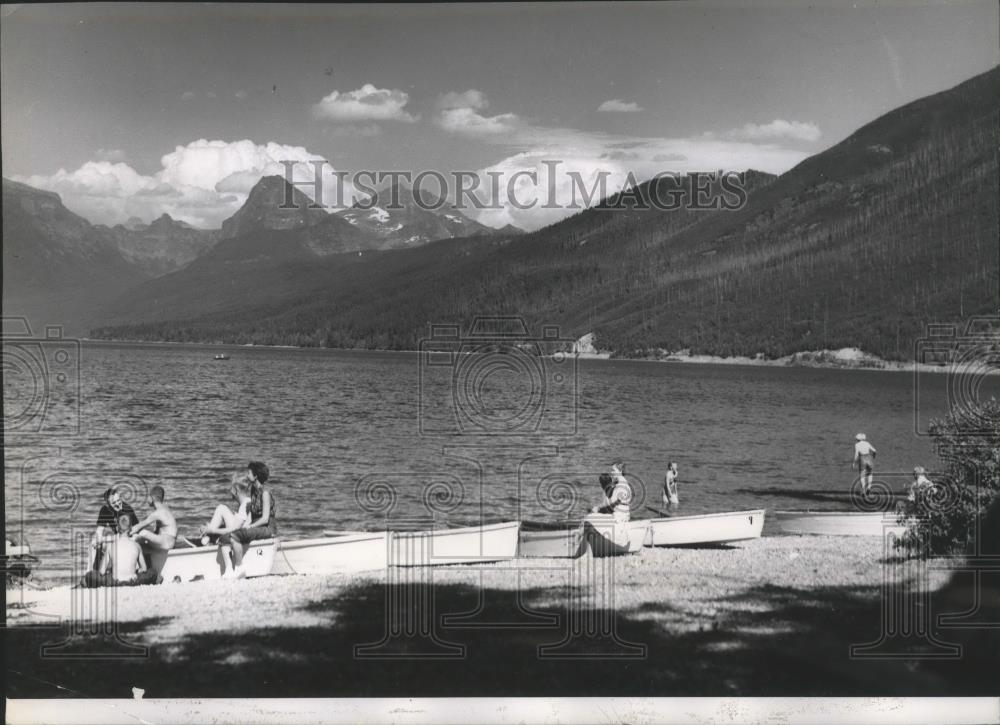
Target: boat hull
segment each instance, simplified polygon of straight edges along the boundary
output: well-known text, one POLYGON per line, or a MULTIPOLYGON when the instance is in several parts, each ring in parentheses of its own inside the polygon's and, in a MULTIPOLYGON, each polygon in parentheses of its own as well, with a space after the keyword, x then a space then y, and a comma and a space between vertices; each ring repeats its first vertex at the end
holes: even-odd
POLYGON ((584 518, 584 529, 586 542, 593 556, 597 557, 616 556, 640 552, 648 534, 649 526, 648 520, 633 520, 626 522, 616 522, 611 514, 591 514, 584 518))
POLYGON ((883 536, 890 533, 900 537, 905 531, 906 527, 897 523, 897 518, 895 514, 880 512, 834 512, 780 511, 774 513, 778 531, 784 534, 801 535, 870 536, 883 536))
MULTIPOLYGON (((428 566, 491 562, 516 558, 517 554, 520 523, 516 521, 494 524, 448 529, 438 529, 414 532, 388 532, 388 566, 428 566)), ((359 534, 364 532, 325 531, 324 535, 334 537, 359 534)))
POLYGON ((526 531, 522 529, 519 534, 518 549, 518 556, 522 558, 575 558, 580 556, 586 551, 586 543, 583 524, 572 528, 526 531))
POLYGON ((657 518, 649 520, 650 527, 644 542, 646 546, 679 546, 703 544, 708 545, 725 544, 755 539, 761 536, 766 510, 749 510, 745 511, 701 515, 657 518))
MULTIPOLYGON (((167 551, 144 548, 148 564, 162 576, 164 583, 221 579, 226 569, 221 548, 215 545, 193 548, 178 548, 167 551)), ((263 539, 251 543, 244 555, 243 564, 248 578, 269 575, 274 561, 276 539, 263 539)))
POLYGON ((275 555, 271 574, 281 574, 324 575, 378 570, 386 568, 388 561, 388 547, 389 535, 385 532, 371 532, 282 542, 275 555))

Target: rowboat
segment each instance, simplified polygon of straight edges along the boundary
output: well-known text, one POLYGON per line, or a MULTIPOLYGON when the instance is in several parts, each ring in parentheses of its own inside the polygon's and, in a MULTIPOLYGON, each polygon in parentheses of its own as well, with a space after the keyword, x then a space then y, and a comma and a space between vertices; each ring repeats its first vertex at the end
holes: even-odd
POLYGON ((229 360, 230 356, 227 354, 216 354, 213 359, 216 360, 220 361, 229 360))
MULTIPOLYGON (((214 545, 190 548, 177 548, 166 551, 143 546, 147 562, 163 579, 164 583, 220 579, 226 570, 220 547, 214 545)), ((277 539, 262 539, 251 543, 244 555, 243 564, 248 578, 267 575, 271 573, 274 560, 277 539)))
POLYGON ((764 524, 765 510, 749 510, 745 511, 686 516, 655 518, 649 520, 650 529, 643 543, 647 546, 675 546, 705 544, 723 544, 759 538, 764 524))
POLYGON ((338 536, 288 541, 282 541, 275 554, 271 574, 329 574, 378 570, 386 568, 388 561, 388 532, 366 532, 338 536))
POLYGON ((891 533, 898 537, 905 532, 907 526, 898 524, 896 514, 887 512, 825 511, 777 511, 775 515, 777 527, 781 533, 788 534, 832 535, 847 536, 881 536, 891 533))
POLYGON ((586 541, 594 557, 614 556, 640 552, 649 530, 649 520, 633 520, 626 522, 616 522, 612 514, 589 514, 584 519, 584 531, 586 541))
POLYGON ((518 557, 527 558, 575 558, 581 556, 587 548, 584 536, 584 527, 582 523, 549 524, 532 522, 523 522, 519 533, 518 550, 518 557))
MULTIPOLYGON (((413 532, 388 532, 388 564, 392 566, 412 566, 481 563, 511 559, 517 556, 519 521, 446 529, 437 529, 413 532)), ((348 532, 338 531, 324 531, 324 536, 341 536, 348 532)), ((354 535, 363 532, 349 532, 354 535)))

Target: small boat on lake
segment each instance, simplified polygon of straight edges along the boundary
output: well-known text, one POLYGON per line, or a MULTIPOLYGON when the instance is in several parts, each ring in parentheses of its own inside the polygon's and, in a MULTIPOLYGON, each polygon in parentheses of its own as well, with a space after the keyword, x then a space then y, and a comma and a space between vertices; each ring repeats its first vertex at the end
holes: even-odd
POLYGON ((216 354, 213 359, 221 361, 222 360, 228 360, 230 359, 230 355, 222 353, 218 354, 216 354))
MULTIPOLYGON (((214 545, 173 549, 166 551, 143 547, 147 562, 163 579, 163 583, 184 582, 221 579, 226 567, 220 547, 214 545)), ((243 564, 248 578, 268 575, 272 571, 277 543, 277 539, 262 539, 251 543, 244 555, 243 564)))
POLYGON ((896 514, 891 512, 823 511, 778 511, 774 514, 778 531, 784 534, 852 536, 881 536, 890 533, 901 537, 907 527, 898 523, 896 514))
MULTIPOLYGON (((512 559, 517 556, 519 521, 456 528, 427 530, 412 532, 388 532, 388 564, 395 566, 413 566, 481 563, 512 559)), ((330 537, 359 534, 364 532, 331 531, 324 531, 324 535, 330 537)))
POLYGON ((644 545, 652 546, 717 545, 759 538, 764 524, 765 510, 749 510, 745 511, 657 518, 648 520, 650 528, 645 540, 644 545))
POLYGON ((631 520, 627 522, 617 522, 612 514, 588 514, 583 521, 585 539, 594 557, 614 556, 640 552, 649 531, 649 520, 631 520))
POLYGON ((389 532, 363 532, 336 536, 281 542, 275 555, 271 574, 329 574, 370 571, 386 568, 388 562, 389 532))
POLYGON ((586 541, 584 535, 584 526, 582 522, 568 522, 552 524, 541 522, 522 522, 518 543, 518 558, 575 558, 583 555, 586 550, 586 541))

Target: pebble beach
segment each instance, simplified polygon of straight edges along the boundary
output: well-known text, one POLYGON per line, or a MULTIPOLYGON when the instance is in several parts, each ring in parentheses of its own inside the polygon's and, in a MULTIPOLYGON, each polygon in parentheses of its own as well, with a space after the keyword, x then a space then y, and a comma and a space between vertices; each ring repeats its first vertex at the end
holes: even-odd
MULTIPOLYGON (((914 564, 887 554, 880 539, 864 537, 774 536, 720 548, 646 548, 638 555, 599 559, 520 559, 484 565, 398 569, 361 575, 285 576, 100 590, 14 589, 7 592, 8 660, 20 663, 12 687, 19 696, 128 696, 128 687, 140 686, 151 696, 403 696, 410 690, 438 696, 584 694, 580 689, 611 687, 621 694, 651 695, 919 693, 923 687, 961 686, 958 666, 950 672, 890 659, 852 659, 849 645, 877 641, 883 628, 882 593, 886 583, 913 580, 914 564), (109 661, 94 669, 69 656, 86 654, 89 648, 109 661), (65 658, 32 656, 42 646, 55 644, 65 658), (142 648, 143 656, 123 656, 142 648)), ((929 589, 940 591, 952 576, 946 567, 924 567, 929 589)))

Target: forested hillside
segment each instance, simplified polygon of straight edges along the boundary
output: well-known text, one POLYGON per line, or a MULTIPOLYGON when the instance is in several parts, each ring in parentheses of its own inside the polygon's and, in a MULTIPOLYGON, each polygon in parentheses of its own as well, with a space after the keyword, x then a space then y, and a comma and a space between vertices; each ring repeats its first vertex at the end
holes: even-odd
POLYGON ((973 314, 996 312, 998 299, 998 141, 1000 70, 995 69, 957 87, 904 106, 863 127, 851 137, 775 179, 753 173, 746 175, 747 203, 738 211, 593 209, 533 233, 510 238, 447 240, 412 250, 329 256, 300 276, 290 267, 258 270, 271 286, 259 296, 232 298, 223 306, 206 278, 193 285, 186 269, 171 276, 155 307, 144 303, 143 287, 117 303, 113 316, 120 323, 94 331, 98 336, 131 339, 191 340, 413 349, 432 323, 468 323, 479 314, 518 314, 534 325, 558 323, 571 338, 595 331, 598 346, 627 356, 687 348, 696 353, 781 356, 795 351, 853 346, 890 359, 908 359, 926 322, 956 321, 973 314))

